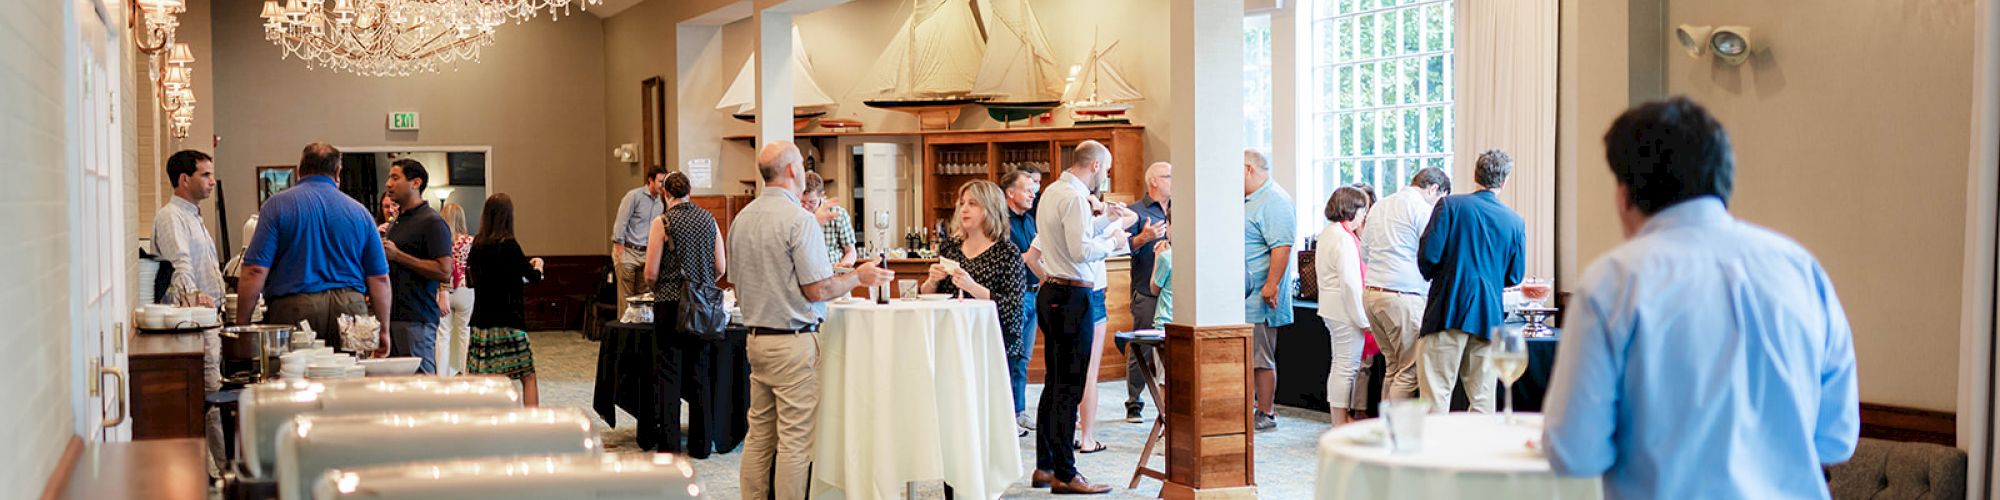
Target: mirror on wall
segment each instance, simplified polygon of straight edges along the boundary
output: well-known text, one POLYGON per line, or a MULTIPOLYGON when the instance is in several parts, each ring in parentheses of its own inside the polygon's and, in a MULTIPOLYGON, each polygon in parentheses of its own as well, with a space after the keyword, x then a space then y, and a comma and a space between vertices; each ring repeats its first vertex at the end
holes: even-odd
POLYGON ((416 160, 424 166, 431 178, 424 194, 426 201, 442 214, 446 203, 458 204, 465 212, 465 231, 469 234, 477 234, 480 215, 488 194, 488 174, 490 170, 490 147, 451 148, 387 147, 382 148, 343 148, 341 189, 374 213, 379 223, 385 219, 382 208, 384 184, 395 160, 406 158, 416 160))

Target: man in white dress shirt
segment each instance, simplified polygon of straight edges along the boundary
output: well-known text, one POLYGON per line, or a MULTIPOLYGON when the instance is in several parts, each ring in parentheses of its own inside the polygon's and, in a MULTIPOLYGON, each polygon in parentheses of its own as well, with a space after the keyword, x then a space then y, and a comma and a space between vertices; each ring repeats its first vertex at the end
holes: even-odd
POLYGON ((174 195, 156 214, 153 226, 153 244, 156 255, 171 266, 172 279, 167 293, 159 297, 158 302, 172 304, 214 306, 223 298, 224 284, 215 243, 201 220, 199 203, 213 195, 216 183, 213 172, 212 157, 199 151, 185 150, 170 155, 165 169, 174 195))
POLYGON ((1034 266, 1043 280, 1037 298, 1037 315, 1044 341, 1046 381, 1036 420, 1036 468, 1030 484, 1034 487, 1049 487, 1054 494, 1098 494, 1110 492, 1110 486, 1091 482, 1075 468, 1074 434, 1094 343, 1093 294, 1106 274, 1104 264, 1124 232, 1111 230, 1114 222, 1134 220, 1123 207, 1109 206, 1103 216, 1094 216, 1089 186, 1097 185, 1108 172, 1112 159, 1110 151, 1097 141, 1085 141, 1075 147, 1075 160, 1061 177, 1044 191, 1036 217, 1038 232, 1030 253, 1037 261, 1034 266))
POLYGON ((1414 351, 1424 311, 1429 284, 1417 269, 1418 246, 1436 202, 1451 192, 1450 179, 1442 169, 1432 167, 1419 170, 1412 178, 1408 186, 1385 198, 1369 211, 1368 222, 1361 231, 1365 280, 1363 298, 1367 319, 1385 362, 1382 400, 1394 400, 1414 397, 1417 393, 1416 355, 1414 351))

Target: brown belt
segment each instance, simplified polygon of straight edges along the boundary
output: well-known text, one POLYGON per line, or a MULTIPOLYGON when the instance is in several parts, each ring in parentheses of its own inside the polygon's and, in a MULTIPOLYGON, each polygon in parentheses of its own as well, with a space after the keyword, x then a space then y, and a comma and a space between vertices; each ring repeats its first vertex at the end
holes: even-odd
POLYGON ((1365 289, 1369 290, 1393 294, 1411 296, 1422 296, 1425 294, 1419 293, 1402 291, 1372 286, 1369 286, 1365 289))
POLYGON ((1088 289, 1095 289, 1092 283, 1085 281, 1071 280, 1063 278, 1052 277, 1044 278, 1043 285, 1049 285, 1066 286, 1083 288, 1088 289))

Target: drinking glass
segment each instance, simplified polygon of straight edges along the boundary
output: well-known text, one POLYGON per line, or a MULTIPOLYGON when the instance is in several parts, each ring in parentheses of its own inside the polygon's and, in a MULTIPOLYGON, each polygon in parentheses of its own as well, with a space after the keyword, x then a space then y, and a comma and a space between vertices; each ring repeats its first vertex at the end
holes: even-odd
POLYGON ((1430 411, 1430 403, 1421 399, 1402 399, 1383 402, 1382 416, 1385 421, 1391 451, 1399 453, 1420 451, 1422 447, 1424 420, 1430 411))
POLYGON ((902 279, 897 281, 900 293, 900 297, 907 300, 916 298, 918 295, 918 281, 914 279, 902 279))
POLYGON ((1524 373, 1529 363, 1526 339, 1521 330, 1497 325, 1491 329, 1489 353, 1487 359, 1490 370, 1500 379, 1502 386, 1504 422, 1514 424, 1511 387, 1524 373))

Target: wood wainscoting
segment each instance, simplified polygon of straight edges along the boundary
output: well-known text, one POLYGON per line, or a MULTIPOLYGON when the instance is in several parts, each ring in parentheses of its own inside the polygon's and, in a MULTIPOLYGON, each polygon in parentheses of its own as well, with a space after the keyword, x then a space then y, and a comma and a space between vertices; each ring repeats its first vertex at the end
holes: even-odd
POLYGON ((1860 403, 1861 437, 1896 441, 1932 443, 1947 446, 1956 446, 1956 418, 1955 413, 1870 403, 1860 403))
POLYGON ((610 269, 610 257, 603 255, 563 255, 559 256, 538 256, 544 259, 544 278, 541 282, 528 285, 523 289, 526 326, 531 331, 564 330, 581 330, 586 312, 594 300, 610 269))

